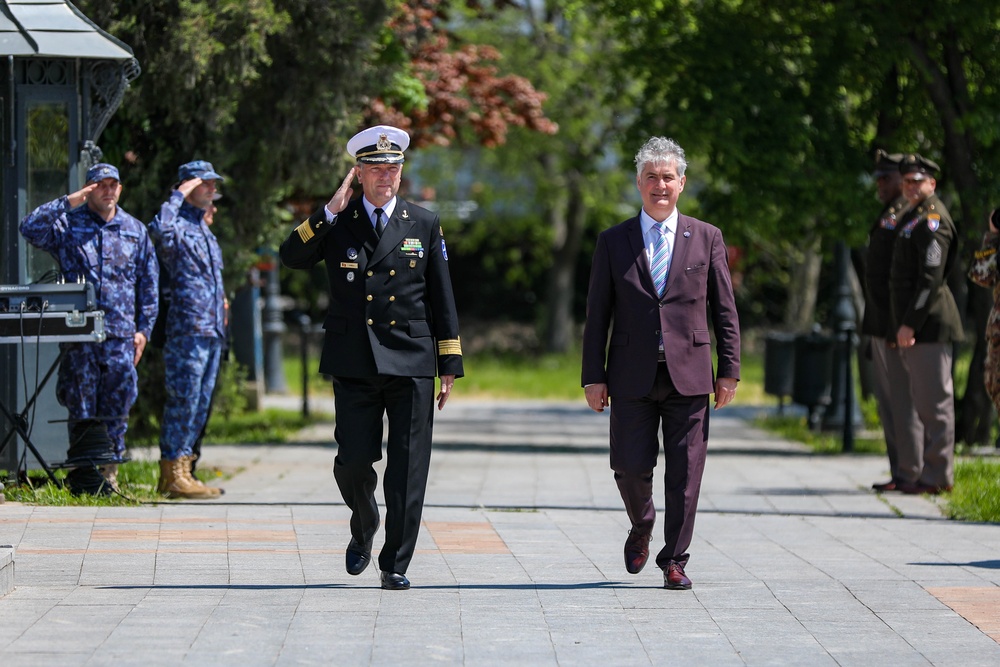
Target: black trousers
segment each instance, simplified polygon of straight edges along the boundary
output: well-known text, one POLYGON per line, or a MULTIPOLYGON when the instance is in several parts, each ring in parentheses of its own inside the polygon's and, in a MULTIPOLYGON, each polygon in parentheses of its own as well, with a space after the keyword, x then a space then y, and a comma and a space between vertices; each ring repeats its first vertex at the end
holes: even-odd
POLYGON ((336 418, 335 438, 339 448, 334 464, 334 475, 346 505, 353 511, 350 523, 352 536, 361 543, 371 540, 379 526, 379 510, 374 496, 378 477, 372 464, 382 458, 383 415, 388 415, 387 463, 383 483, 385 509, 385 541, 378 558, 380 570, 405 573, 412 557, 418 535, 430 461, 435 383, 433 378, 378 376, 373 378, 333 378, 336 418))

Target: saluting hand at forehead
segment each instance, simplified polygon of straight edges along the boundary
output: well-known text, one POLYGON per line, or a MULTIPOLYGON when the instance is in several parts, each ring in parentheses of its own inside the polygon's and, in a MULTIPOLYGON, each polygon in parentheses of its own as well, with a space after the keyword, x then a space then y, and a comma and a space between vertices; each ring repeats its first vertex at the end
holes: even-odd
POLYGON ((338 189, 326 205, 326 207, 332 215, 336 215, 343 211, 351 199, 354 192, 351 186, 353 179, 360 174, 360 167, 355 165, 346 176, 338 189))

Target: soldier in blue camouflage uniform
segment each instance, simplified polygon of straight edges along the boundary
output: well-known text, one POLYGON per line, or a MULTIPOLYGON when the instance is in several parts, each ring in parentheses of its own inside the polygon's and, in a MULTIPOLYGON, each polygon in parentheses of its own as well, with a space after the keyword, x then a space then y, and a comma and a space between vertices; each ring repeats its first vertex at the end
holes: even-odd
MULTIPOLYGON (((83 280, 94 285, 97 307, 104 312, 106 339, 103 343, 79 343, 63 344, 64 355, 58 373, 57 398, 68 410, 70 435, 81 420, 102 419, 106 422, 115 461, 121 461, 124 456, 128 414, 137 397, 137 374, 135 368, 142 355, 158 312, 158 263, 145 226, 117 205, 122 189, 118 168, 101 162, 88 169, 84 188, 38 207, 20 222, 20 231, 29 243, 51 254, 57 261, 67 282, 83 280)), ((101 470, 111 483, 115 483, 116 465, 112 464, 101 470)))
POLYGON ((219 366, 225 333, 224 292, 222 276, 223 260, 220 246, 204 217, 216 194, 216 182, 223 180, 210 163, 198 160, 179 167, 178 184, 149 227, 162 268, 164 285, 170 296, 166 319, 164 355, 167 396, 160 439, 161 461, 160 491, 169 497, 210 498, 219 496, 223 490, 205 485, 193 477, 194 445, 206 421, 219 366))
POLYGON ((981 249, 975 253, 973 264, 968 275, 972 281, 979 285, 993 290, 994 303, 989 315, 986 328, 987 353, 984 368, 985 389, 999 412, 1000 410, 1000 271, 998 271, 997 252, 1000 245, 1000 230, 996 224, 1000 219, 1000 211, 993 211, 990 217, 988 230, 983 237, 981 249))

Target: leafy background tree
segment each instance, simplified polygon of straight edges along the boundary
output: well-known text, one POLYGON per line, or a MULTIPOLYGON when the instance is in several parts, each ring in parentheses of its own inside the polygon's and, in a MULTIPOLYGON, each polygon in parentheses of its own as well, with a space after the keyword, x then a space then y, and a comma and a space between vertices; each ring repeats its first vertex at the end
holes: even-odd
MULTIPOLYGON (((866 176, 874 149, 923 153, 943 165, 939 187, 966 239, 965 258, 981 233, 988 203, 995 198, 997 119, 998 28, 1000 8, 994 3, 945 0, 932 6, 872 0, 801 3, 794 0, 611 0, 601 3, 629 48, 630 73, 643 81, 646 94, 638 127, 678 135, 705 159, 711 180, 699 198, 710 219, 724 221, 729 241, 745 247, 749 265, 771 268, 761 276, 767 282, 789 276, 786 324, 801 325, 813 318, 805 296, 794 297, 796 286, 805 294, 816 294, 819 278, 815 271, 797 272, 796 266, 840 237, 860 245, 875 210, 866 176), (809 315, 796 323, 792 308, 809 315)), ((959 440, 984 442, 992 420, 982 383, 984 295, 974 289, 971 303, 975 351, 968 385, 960 405, 959 440)), ((961 299, 967 287, 963 265, 951 274, 951 284, 961 299)))
MULTIPOLYGON (((652 133, 673 136, 687 149, 691 166, 683 210, 722 226, 732 250, 745 326, 801 329, 824 318, 832 248, 839 239, 861 248, 878 207, 869 173, 875 148, 920 152, 943 165, 940 190, 964 235, 963 258, 970 254, 997 199, 1000 6, 981 0, 942 0, 931 7, 878 0, 614 0, 333 0, 321 3, 304 0, 80 0, 79 7, 99 24, 133 47, 143 69, 101 140, 108 157, 125 168, 125 209, 149 220, 173 183, 176 165, 195 157, 211 158, 228 178, 219 214, 231 285, 239 284, 260 248, 276 245, 291 224, 328 196, 347 170, 343 143, 360 125, 390 121, 412 131, 415 149, 407 167, 407 196, 439 207, 445 224, 463 314, 536 323, 542 348, 565 350, 581 320, 593 237, 638 209, 631 159, 638 145, 652 133)), ((951 275, 953 288, 969 309, 974 359, 961 405, 961 439, 982 443, 992 422, 981 379, 987 292, 967 285, 962 266, 951 275)), ((316 316, 322 276, 284 275, 286 291, 311 298, 316 316)))

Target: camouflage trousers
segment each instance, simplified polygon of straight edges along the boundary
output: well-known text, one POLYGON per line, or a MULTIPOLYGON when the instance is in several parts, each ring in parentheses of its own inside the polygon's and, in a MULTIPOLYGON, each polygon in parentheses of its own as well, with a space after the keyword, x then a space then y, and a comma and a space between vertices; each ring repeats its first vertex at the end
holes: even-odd
POLYGON ((165 380, 167 397, 163 418, 160 440, 161 458, 169 460, 192 455, 194 444, 206 422, 219 368, 223 340, 221 338, 202 336, 176 336, 168 338, 164 348, 165 380))
POLYGON ((63 344, 64 355, 59 368, 56 392, 58 402, 67 408, 70 420, 68 425, 71 436, 77 421, 84 419, 98 419, 106 423, 115 458, 122 459, 125 451, 125 435, 128 425, 128 414, 137 397, 137 373, 134 363, 135 348, 133 339, 111 338, 101 343, 79 343, 63 344))

